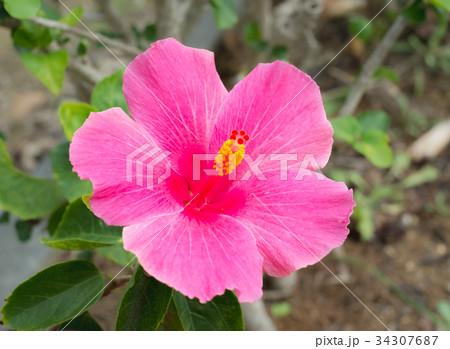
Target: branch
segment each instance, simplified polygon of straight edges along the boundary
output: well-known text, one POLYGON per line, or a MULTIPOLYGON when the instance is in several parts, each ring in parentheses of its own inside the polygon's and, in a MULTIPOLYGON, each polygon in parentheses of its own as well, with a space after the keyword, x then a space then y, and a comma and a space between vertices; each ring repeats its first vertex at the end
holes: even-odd
POLYGON ((119 50, 132 56, 136 56, 142 52, 135 47, 128 45, 119 41, 111 39, 101 34, 93 34, 86 30, 81 29, 74 27, 72 27, 60 22, 38 17, 34 17, 29 20, 34 23, 47 28, 58 29, 78 36, 83 37, 91 41, 96 42, 100 41, 107 46, 115 48, 119 50))
POLYGON ((86 64, 84 64, 76 60, 70 60, 69 62, 68 69, 72 71, 89 82, 90 83, 95 86, 96 84, 104 78, 99 72, 90 65, 86 64))
POLYGON ((113 7, 111 0, 97 0, 100 10, 105 16, 112 28, 117 32, 118 32, 121 37, 127 41, 131 41, 133 39, 129 32, 126 29, 120 18, 117 14, 113 7))
POLYGON ((158 38, 161 39, 169 37, 172 37, 179 40, 181 35, 181 21, 178 2, 175 0, 156 0, 155 4, 156 6, 156 16, 157 24, 156 22, 158 38))
POLYGON ((372 77, 376 70, 386 58, 389 53, 391 48, 405 29, 407 24, 407 20, 404 16, 400 15, 393 23, 379 45, 366 62, 356 83, 353 85, 347 98, 337 115, 340 117, 353 114, 358 106, 372 79, 372 77))

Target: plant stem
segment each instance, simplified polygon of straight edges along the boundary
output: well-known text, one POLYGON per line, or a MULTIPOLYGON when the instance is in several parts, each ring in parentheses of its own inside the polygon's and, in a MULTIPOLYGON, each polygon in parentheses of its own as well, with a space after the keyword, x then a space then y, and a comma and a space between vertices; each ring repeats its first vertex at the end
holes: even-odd
POLYGON ((76 27, 72 27, 63 23, 56 21, 38 17, 34 17, 29 20, 34 23, 47 28, 58 29, 87 39, 94 42, 101 42, 105 45, 119 50, 132 56, 135 56, 141 53, 139 49, 133 46, 131 46, 119 41, 111 39, 101 34, 93 33, 83 29, 80 29, 76 27))
POLYGON ((406 27, 407 23, 407 19, 402 15, 400 15, 391 26, 379 45, 372 54, 364 65, 360 75, 356 83, 353 85, 347 98, 337 115, 340 117, 353 114, 358 106, 366 90, 372 79, 372 77, 376 70, 383 62, 386 58, 395 42, 396 42, 406 27))

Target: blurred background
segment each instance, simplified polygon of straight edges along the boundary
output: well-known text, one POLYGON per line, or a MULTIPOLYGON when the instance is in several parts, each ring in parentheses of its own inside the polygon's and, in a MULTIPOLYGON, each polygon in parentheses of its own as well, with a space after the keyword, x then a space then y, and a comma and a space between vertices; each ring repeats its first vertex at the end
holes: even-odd
MULTIPOLYGON (((259 63, 283 59, 311 75, 321 88, 327 113, 335 130, 334 151, 324 173, 335 180, 344 181, 353 188, 357 206, 352 217, 350 236, 342 247, 325 258, 324 262, 367 306, 390 330, 423 330, 450 329, 450 121, 450 50, 449 13, 445 8, 447 1, 321 0, 241 0, 237 1, 177 0, 139 0, 44 1, 47 12, 64 15, 81 4, 84 10, 82 18, 87 27, 105 39, 105 44, 125 65, 156 40, 171 36, 188 45, 214 51, 218 72, 229 90, 259 63)), ((89 101, 92 89, 99 80, 122 68, 122 64, 78 23, 65 32, 66 42, 56 42, 69 50, 70 59, 61 93, 53 94, 21 63, 18 52, 24 44, 12 22, 0 19, 0 131, 16 166, 23 171, 40 176, 52 177, 48 154, 64 137, 58 119, 58 108, 63 101, 89 101)), ((318 264, 301 270, 287 280, 266 279, 264 301, 271 320, 279 330, 380 330, 385 329, 323 265, 318 264)), ((20 282, 56 260, 72 258, 72 253, 56 252, 41 244, 38 239, 45 233, 42 222, 16 223, 14 217, 0 213, 0 296, 2 301, 20 282)), ((121 294, 112 294, 96 305, 92 313, 105 328, 110 328, 114 318, 114 307, 121 294)), ((96 257, 95 261, 112 270, 118 267, 96 257)))

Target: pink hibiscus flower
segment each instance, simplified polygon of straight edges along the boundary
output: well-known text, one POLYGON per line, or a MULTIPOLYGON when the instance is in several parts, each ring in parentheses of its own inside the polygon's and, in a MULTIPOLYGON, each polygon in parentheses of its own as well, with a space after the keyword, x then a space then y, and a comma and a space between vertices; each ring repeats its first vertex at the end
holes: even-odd
POLYGON ((317 262, 334 248, 342 244, 348 233, 347 227, 354 204, 351 191, 342 183, 337 183, 304 167, 305 158, 315 169, 324 167, 330 157, 333 130, 325 115, 319 88, 310 77, 293 66, 283 62, 259 65, 228 93, 216 71, 212 52, 186 47, 172 38, 156 42, 145 52, 134 59, 125 71, 123 89, 132 119, 120 107, 93 114, 75 134, 70 149, 70 159, 80 178, 92 180, 94 191, 90 201, 93 213, 109 224, 123 226, 123 240, 125 249, 135 253, 140 263, 149 274, 191 298, 206 302, 228 289, 235 290, 241 302, 253 301, 262 296, 262 271, 274 276, 286 276, 298 269, 317 262), (144 154, 137 163, 133 163, 134 155, 144 154), (282 161, 279 154, 289 154, 282 161), (214 154, 212 158, 201 154, 214 154))

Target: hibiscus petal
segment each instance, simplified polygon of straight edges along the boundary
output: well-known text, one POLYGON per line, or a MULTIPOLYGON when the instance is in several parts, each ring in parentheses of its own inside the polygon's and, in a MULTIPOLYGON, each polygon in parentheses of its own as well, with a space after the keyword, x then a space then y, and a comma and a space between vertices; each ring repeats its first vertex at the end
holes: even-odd
POLYGON ((111 225, 128 225, 152 216, 164 213, 176 212, 182 209, 182 199, 186 200, 189 195, 185 181, 174 172, 164 181, 157 183, 167 169, 168 163, 163 160, 155 164, 154 177, 150 178, 147 169, 147 164, 151 162, 162 153, 154 147, 154 143, 144 128, 135 122, 121 108, 114 108, 98 113, 92 113, 85 123, 74 135, 70 150, 70 160, 81 179, 88 179, 92 181, 94 189, 90 202, 93 212, 107 223, 111 225), (142 156, 148 157, 144 162, 139 162, 142 156), (150 183, 150 179, 155 179, 154 185, 150 183), (153 155, 152 150, 158 151, 153 155))
POLYGON ((151 219, 145 222, 124 228, 123 239, 125 249, 136 254, 139 262, 149 274, 191 298, 197 297, 203 304, 216 296, 224 293, 225 289, 235 290, 240 302, 250 302, 262 297, 262 258, 256 247, 255 241, 251 233, 231 217, 223 215, 184 213, 151 219))
MULTIPOLYGON (((250 138, 245 152, 254 160, 261 154, 296 154, 297 159, 289 162, 292 167, 302 162, 306 155, 314 157, 316 163, 312 169, 322 168, 328 161, 331 151, 333 130, 326 117, 319 88, 309 76, 290 64, 278 61, 270 64, 260 64, 245 78, 232 89, 224 101, 219 112, 211 140, 210 151, 217 152, 220 147, 229 136, 232 130, 245 130, 250 138)), ((264 164, 264 168, 274 168, 280 164, 276 161, 269 161, 264 164)))
POLYGON ((187 47, 173 39, 169 38, 152 44, 150 49, 135 58, 129 65, 124 74, 124 80, 123 89, 131 115, 139 123, 143 125, 152 136, 160 147, 172 153, 174 160, 173 166, 183 175, 189 179, 192 174, 192 154, 204 154, 215 122, 218 109, 227 92, 218 75, 215 66, 213 53, 209 51, 187 47))
POLYGON ((352 190, 348 190, 344 183, 335 182, 322 175, 306 170, 295 170, 291 169, 286 180, 281 180, 279 171, 267 171, 263 173, 267 180, 258 180, 254 175, 247 181, 240 181, 232 191, 246 199, 243 209, 230 213, 251 231, 255 236, 258 248, 264 259, 264 271, 273 276, 286 276, 298 269, 318 262, 334 248, 341 245, 344 241, 348 234, 349 217, 355 204, 353 200, 352 190))

